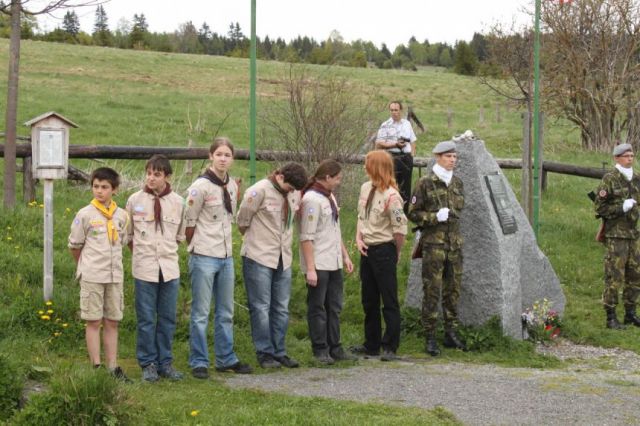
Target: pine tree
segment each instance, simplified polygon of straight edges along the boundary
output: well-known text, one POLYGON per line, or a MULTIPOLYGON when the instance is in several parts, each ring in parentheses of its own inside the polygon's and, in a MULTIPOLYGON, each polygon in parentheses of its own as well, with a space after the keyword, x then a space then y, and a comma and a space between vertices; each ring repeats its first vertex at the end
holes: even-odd
POLYGON ((70 10, 72 11, 67 11, 63 19, 63 27, 64 31, 73 37, 77 36, 80 31, 80 25, 78 17, 74 10, 70 10))
POLYGON ((146 45, 145 39, 148 33, 148 24, 145 16, 142 12, 140 15, 134 13, 133 22, 133 26, 131 30, 130 37, 130 45, 134 48, 143 49, 146 45))
POLYGON ((98 5, 96 9, 95 16, 93 37, 94 43, 100 46, 111 46, 113 43, 113 37, 109 29, 108 24, 108 18, 106 13, 102 5, 98 5))

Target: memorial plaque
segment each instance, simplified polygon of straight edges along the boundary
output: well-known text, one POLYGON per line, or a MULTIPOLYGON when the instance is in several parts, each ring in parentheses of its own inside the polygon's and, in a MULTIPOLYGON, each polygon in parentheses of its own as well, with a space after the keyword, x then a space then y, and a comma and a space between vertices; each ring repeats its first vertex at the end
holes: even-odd
POLYGON ((485 181, 489 190, 492 203, 499 220, 504 235, 515 233, 517 230, 517 224, 513 212, 513 207, 510 205, 506 188, 502 176, 498 174, 492 175, 485 175, 485 181))
POLYGON ((64 131, 56 129, 42 129, 39 133, 39 168, 63 168, 64 166, 65 151, 64 138, 64 131))

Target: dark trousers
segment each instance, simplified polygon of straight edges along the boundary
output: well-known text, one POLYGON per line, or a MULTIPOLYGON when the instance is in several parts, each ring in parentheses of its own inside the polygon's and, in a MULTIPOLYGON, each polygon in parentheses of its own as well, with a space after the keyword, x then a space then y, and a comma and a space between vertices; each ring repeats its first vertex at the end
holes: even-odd
POLYGON ((394 154, 393 156, 395 173, 395 177, 399 190, 401 196, 404 202, 404 211, 407 212, 408 208, 408 201, 411 196, 412 175, 413 163, 413 156, 409 153, 405 153, 403 154, 394 154))
POLYGON ((343 279, 342 270, 327 271, 317 270, 318 281, 316 287, 307 286, 307 316, 310 338, 312 345, 313 354, 317 356, 323 354, 328 355, 341 346, 340 339, 340 327, 339 318, 343 304, 343 279))
POLYGON ((364 346, 370 351, 378 351, 381 347, 395 352, 399 346, 400 338, 400 313, 397 290, 397 279, 396 275, 397 255, 395 244, 390 242, 369 247, 367 256, 361 256, 360 265, 360 273, 362 292, 362 303, 365 315, 365 339, 364 346), (385 334, 382 336, 381 321, 380 300, 382 300, 382 313, 386 326, 385 334))

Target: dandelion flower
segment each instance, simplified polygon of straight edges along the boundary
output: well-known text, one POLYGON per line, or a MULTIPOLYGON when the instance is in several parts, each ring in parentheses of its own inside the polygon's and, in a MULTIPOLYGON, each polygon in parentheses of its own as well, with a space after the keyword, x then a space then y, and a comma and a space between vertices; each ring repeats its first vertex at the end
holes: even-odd
POLYGON ((7 236, 7 240, 10 241, 12 241, 12 237, 11 236, 7 236))
POLYGON ((59 322, 62 320, 60 318, 56 318, 55 322, 59 322))
POLYGON ((47 314, 52 314, 55 312, 51 309, 48 309, 47 312, 47 314))
POLYGON ((43 315, 44 313, 44 311, 43 310, 39 310, 38 313, 39 315, 43 315))
POLYGON ((65 212, 70 213, 71 211, 71 209, 67 207, 65 210, 65 212))
POLYGON ((11 226, 7 226, 6 228, 7 230, 11 230, 12 229, 11 226))
POLYGON ((44 204, 40 204, 39 206, 40 208, 44 208, 44 204))
POLYGON ((63 323, 62 326, 63 328, 67 328, 68 327, 68 323, 63 323))
POLYGON ((192 417, 196 417, 199 413, 199 410, 192 410, 190 414, 192 417))
POLYGON ((45 305, 48 306, 52 306, 53 304, 53 302, 49 300, 50 301, 45 302, 45 305))
POLYGON ((61 333, 59 332, 54 332, 54 337, 57 337, 61 335, 61 333))
POLYGON ((48 321, 50 320, 50 316, 48 315, 41 315, 41 317, 39 317, 43 320, 48 321))

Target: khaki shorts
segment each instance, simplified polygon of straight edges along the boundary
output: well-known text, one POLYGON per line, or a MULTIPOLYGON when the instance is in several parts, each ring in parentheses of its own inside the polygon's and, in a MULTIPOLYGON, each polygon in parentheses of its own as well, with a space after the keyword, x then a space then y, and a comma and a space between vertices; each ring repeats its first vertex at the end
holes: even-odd
POLYGON ((104 318, 115 321, 120 321, 123 317, 124 302, 123 289, 123 283, 94 283, 80 280, 80 299, 81 319, 88 321, 93 321, 100 320, 104 318))

